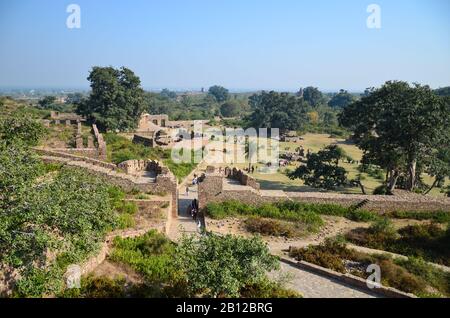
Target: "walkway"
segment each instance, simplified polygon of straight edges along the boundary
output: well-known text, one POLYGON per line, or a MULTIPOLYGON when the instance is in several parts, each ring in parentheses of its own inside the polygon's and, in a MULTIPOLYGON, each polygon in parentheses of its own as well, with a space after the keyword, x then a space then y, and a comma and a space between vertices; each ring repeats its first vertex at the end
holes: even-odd
POLYGON ((194 199, 198 199, 198 186, 189 186, 189 192, 186 196, 185 187, 179 190, 178 205, 178 218, 173 220, 171 226, 169 233, 169 238, 176 241, 184 234, 188 235, 195 234, 199 234, 199 229, 196 223, 192 218, 188 210, 189 206, 194 199))
POLYGON ((350 286, 342 282, 318 275, 305 270, 297 268, 286 263, 280 262, 281 270, 269 273, 269 276, 274 279, 280 278, 288 281, 285 286, 300 293, 306 298, 374 298, 381 297, 380 295, 372 293, 368 290, 359 289, 353 286, 350 286))

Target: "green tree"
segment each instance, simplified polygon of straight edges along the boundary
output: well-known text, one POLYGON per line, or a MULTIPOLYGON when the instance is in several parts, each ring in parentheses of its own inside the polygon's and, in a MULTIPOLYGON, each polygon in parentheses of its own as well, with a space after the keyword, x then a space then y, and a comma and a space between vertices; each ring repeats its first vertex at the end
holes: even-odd
POLYGON ((303 91, 303 99, 313 107, 316 107, 320 105, 320 104, 323 100, 323 95, 319 89, 314 87, 306 87, 303 91))
POLYGON ((443 144, 441 148, 435 150, 426 160, 427 164, 426 172, 431 176, 435 178, 433 184, 423 194, 428 194, 431 190, 439 184, 444 182, 446 178, 450 178, 450 146, 448 143, 445 147, 443 144))
POLYGON ((78 92, 76 93, 71 93, 67 95, 66 104, 77 104, 81 102, 82 102, 83 98, 83 94, 78 92))
POLYGON ((222 104, 220 108, 220 112, 223 117, 235 117, 239 115, 240 113, 240 103, 235 100, 231 100, 222 104))
POLYGON ((221 86, 216 85, 211 87, 210 86, 208 93, 213 96, 218 103, 222 103, 229 99, 229 91, 225 88, 221 86))
POLYGON ((341 108, 345 107, 349 105, 354 101, 354 97, 349 93, 345 90, 340 89, 340 92, 332 97, 328 104, 330 107, 337 108, 341 108))
POLYGON ((12 145, 18 143, 30 146, 36 146, 45 134, 46 130, 44 126, 39 122, 31 118, 27 118, 19 115, 20 114, 14 114, 0 120, 0 144, 12 145))
POLYGON ((339 166, 339 161, 345 157, 345 152, 338 145, 330 145, 316 153, 312 153, 308 156, 306 165, 302 165, 288 175, 292 179, 301 178, 306 184, 315 188, 321 188, 329 190, 332 190, 340 186, 346 185, 348 182, 345 169, 339 166))
POLYGON ((253 111, 249 118, 249 125, 256 128, 279 128, 281 134, 285 133, 288 130, 299 130, 304 124, 308 122, 307 110, 308 108, 302 99, 287 93, 267 92, 264 91, 259 94, 255 94, 249 97, 249 104, 253 111))
POLYGON ((54 96, 45 96, 43 99, 39 100, 38 104, 40 108, 45 109, 51 109, 53 105, 54 105, 56 101, 56 97, 54 96))
POLYGON ((100 128, 108 130, 115 130, 126 131, 136 128, 139 119, 144 109, 144 92, 140 85, 140 79, 130 70, 124 67, 120 69, 115 69, 111 67, 99 67, 95 66, 91 71, 88 79, 91 83, 91 87, 92 91, 88 99, 79 104, 77 108, 78 113, 85 116, 91 121, 97 123, 100 128))
POLYGON ((418 173, 417 169, 418 163, 443 144, 448 144, 450 113, 450 104, 448 99, 437 97, 429 87, 416 84, 412 86, 405 82, 397 81, 388 81, 380 89, 372 89, 369 94, 345 108, 340 116, 341 124, 353 131, 353 139, 364 152, 363 161, 367 163, 372 163, 378 165, 387 170, 387 183, 388 191, 392 192, 400 175, 405 172, 408 176, 407 190, 412 190, 416 185, 418 173))
POLYGON ((279 265, 277 258, 271 255, 267 246, 260 238, 254 237, 249 239, 231 235, 221 236, 210 233, 197 239, 193 236, 183 238, 176 249, 176 261, 177 267, 183 270, 187 278, 187 285, 192 296, 200 293, 212 297, 239 297, 239 291, 245 286, 259 283, 264 281, 266 277, 266 272, 277 269, 279 265))
POLYGON ((176 92, 172 91, 168 90, 170 89, 164 88, 166 89, 163 89, 160 93, 161 96, 167 98, 171 99, 175 99, 177 96, 176 92))

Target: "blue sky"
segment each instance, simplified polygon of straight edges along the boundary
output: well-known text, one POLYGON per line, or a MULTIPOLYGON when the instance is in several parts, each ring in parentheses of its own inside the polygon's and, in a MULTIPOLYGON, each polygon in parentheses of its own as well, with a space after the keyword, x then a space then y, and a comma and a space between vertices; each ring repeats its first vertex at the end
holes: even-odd
POLYGON ((233 89, 261 89, 294 90, 301 86, 316 86, 326 91, 339 89, 362 90, 367 87, 378 86, 387 80, 394 79, 418 82, 436 87, 450 85, 450 1, 446 0, 251 0, 130 0, 126 1, 110 0, 0 0, 0 87, 38 87, 87 88, 89 84, 86 78, 93 65, 129 67, 139 76, 145 88, 197 89, 217 84, 233 89), (68 29, 66 8, 71 2, 81 6, 81 29, 68 29), (367 29, 367 5, 375 3, 381 6, 381 29, 367 29))

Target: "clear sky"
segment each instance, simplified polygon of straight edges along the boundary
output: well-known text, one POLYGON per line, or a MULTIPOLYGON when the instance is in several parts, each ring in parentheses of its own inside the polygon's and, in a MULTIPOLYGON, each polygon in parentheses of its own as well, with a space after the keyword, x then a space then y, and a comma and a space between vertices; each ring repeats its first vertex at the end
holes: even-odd
POLYGON ((0 0, 0 87, 32 87, 87 88, 89 84, 86 78, 91 67, 95 65, 120 67, 125 65, 140 76, 144 88, 198 89, 217 84, 233 89, 262 89, 293 90, 301 86, 315 85, 325 91, 338 89, 361 90, 367 87, 378 86, 387 80, 394 79, 418 82, 436 87, 450 85, 450 0, 178 0, 68 0, 0 0), (367 5, 377 3, 381 9, 381 29, 370 29, 366 27, 367 5), (72 2, 81 7, 81 29, 66 28, 67 7, 72 2))

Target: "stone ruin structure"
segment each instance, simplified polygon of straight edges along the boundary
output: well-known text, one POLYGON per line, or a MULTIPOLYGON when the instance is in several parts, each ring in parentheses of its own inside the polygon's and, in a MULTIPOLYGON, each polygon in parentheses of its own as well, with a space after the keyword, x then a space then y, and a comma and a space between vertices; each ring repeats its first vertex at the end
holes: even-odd
POLYGON ((75 124, 77 127, 75 139, 75 148, 52 148, 52 150, 59 152, 63 152, 102 160, 106 160, 107 155, 106 144, 102 135, 95 124, 92 125, 92 130, 94 137, 90 136, 87 137, 87 145, 85 148, 82 132, 82 122, 85 122, 85 119, 75 114, 69 113, 61 113, 53 111, 51 113, 51 120, 43 120, 44 126, 49 127, 52 123, 57 125, 65 122, 66 127, 75 124))

